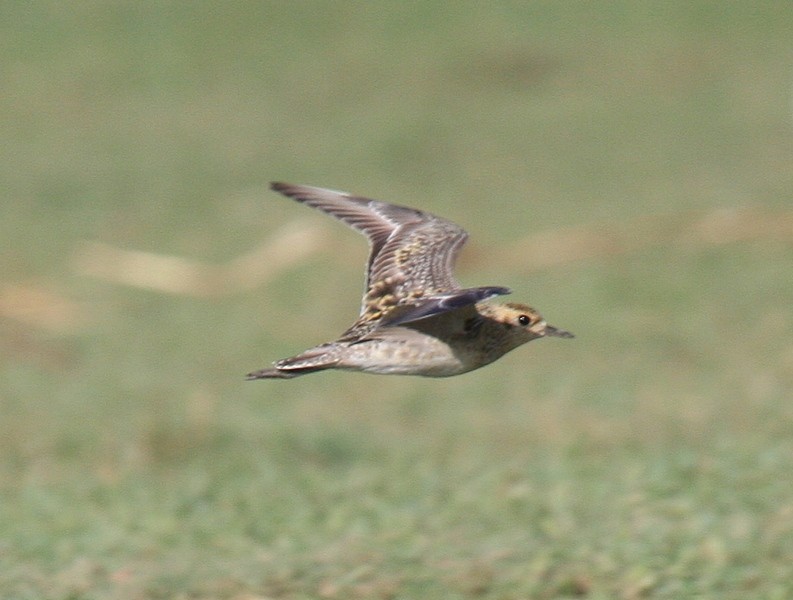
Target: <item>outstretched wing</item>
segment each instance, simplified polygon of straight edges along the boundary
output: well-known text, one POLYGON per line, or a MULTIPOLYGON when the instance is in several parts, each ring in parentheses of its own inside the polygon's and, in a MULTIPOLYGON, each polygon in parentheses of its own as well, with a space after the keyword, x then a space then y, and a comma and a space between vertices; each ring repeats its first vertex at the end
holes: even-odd
MULTIPOLYGON (((414 306, 424 304, 427 312, 418 319, 453 308, 444 308, 440 298, 453 296, 461 288, 453 276, 452 270, 457 255, 467 238, 467 233, 455 223, 423 211, 322 188, 282 183, 271 183, 273 189, 297 201, 318 209, 338 219, 367 236, 370 246, 367 268, 366 288, 361 309, 361 317, 369 320, 381 318, 395 307, 408 304, 414 306)), ((401 315, 398 322, 413 320, 401 315)), ((465 299, 473 296, 464 294, 465 299)))

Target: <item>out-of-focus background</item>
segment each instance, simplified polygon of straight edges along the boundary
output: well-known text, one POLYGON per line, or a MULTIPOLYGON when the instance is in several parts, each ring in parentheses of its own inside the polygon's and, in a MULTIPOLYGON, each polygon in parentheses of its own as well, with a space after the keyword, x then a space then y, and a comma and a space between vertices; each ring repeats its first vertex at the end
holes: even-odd
POLYGON ((0 596, 11 598, 684 598, 790 598, 793 591, 793 9, 787 2, 431 2, 39 3, 5 3, 0 10, 0 131, 0 596), (244 382, 243 374, 341 333, 357 314, 366 246, 357 234, 268 190, 270 179, 313 184, 420 207, 462 223, 472 234, 457 273, 466 285, 505 285, 577 339, 535 341, 483 370, 444 380, 324 373, 286 382, 244 382))

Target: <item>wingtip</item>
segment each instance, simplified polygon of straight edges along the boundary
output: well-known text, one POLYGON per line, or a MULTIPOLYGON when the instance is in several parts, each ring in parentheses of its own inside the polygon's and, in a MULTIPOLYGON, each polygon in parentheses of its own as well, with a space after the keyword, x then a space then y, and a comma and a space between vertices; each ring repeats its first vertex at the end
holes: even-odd
POLYGON ((270 189, 292 199, 299 200, 304 196, 311 193, 312 189, 310 186, 299 185, 278 181, 272 181, 270 184, 270 189))

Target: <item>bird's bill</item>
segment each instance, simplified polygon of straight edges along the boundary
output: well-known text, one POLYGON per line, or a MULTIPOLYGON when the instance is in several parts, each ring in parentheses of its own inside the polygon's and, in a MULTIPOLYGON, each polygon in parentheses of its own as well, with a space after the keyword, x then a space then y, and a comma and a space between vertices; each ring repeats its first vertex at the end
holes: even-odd
POLYGON ((545 330, 545 335, 548 336, 564 338, 575 338, 574 334, 571 333, 565 330, 559 329, 550 325, 546 325, 545 330))

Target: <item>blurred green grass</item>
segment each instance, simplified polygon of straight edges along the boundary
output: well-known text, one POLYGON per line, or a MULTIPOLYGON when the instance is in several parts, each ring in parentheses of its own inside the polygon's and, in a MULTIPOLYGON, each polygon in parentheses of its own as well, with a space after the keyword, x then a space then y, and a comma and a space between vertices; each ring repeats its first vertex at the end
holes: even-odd
POLYGON ((19 598, 786 598, 793 594, 793 410, 790 403, 793 380, 793 249, 788 238, 762 235, 730 245, 665 244, 579 261, 525 275, 521 264, 500 260, 499 249, 529 235, 574 226, 631 228, 635 218, 749 208, 772 216, 790 213, 793 186, 792 11, 788 3, 427 3, 417 6, 388 3, 66 3, 6 3, 0 11, 2 60, 0 252, 0 357, 0 596, 19 598), (473 374, 439 381, 329 373, 282 384, 245 383, 243 373, 341 332, 357 311, 364 241, 266 190, 271 178, 327 186, 426 208, 457 220, 473 234, 463 282, 508 285, 556 324, 579 335, 573 343, 534 343, 473 374), (158 294, 83 276, 74 269, 74 253, 84 240, 222 264, 301 219, 325 227, 342 259, 324 253, 282 273, 259 289, 213 298, 158 294), (9 298, 17 287, 44 290, 67 305, 63 327, 17 318, 9 298))

